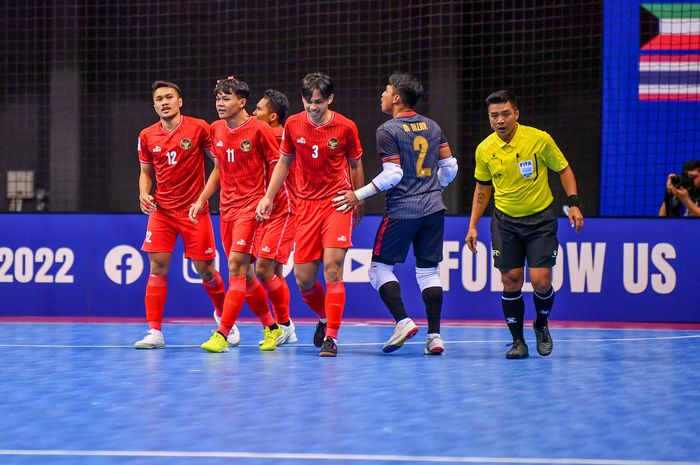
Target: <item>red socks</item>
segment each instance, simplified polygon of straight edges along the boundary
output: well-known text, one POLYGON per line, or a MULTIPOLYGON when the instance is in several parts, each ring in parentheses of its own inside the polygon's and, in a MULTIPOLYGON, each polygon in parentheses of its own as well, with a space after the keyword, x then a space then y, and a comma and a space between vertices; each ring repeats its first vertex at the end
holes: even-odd
POLYGON ((146 317, 149 329, 154 329, 161 331, 163 311, 167 294, 167 279, 166 275, 160 275, 150 274, 147 283, 145 295, 145 301, 146 317))
POLYGON ((218 331, 227 337, 241 312, 246 293, 246 276, 229 277, 229 288, 226 294, 224 303, 222 316, 218 331))
POLYGON ((202 279, 202 283, 212 302, 215 308, 216 314, 220 318, 222 314, 225 296, 226 293, 223 280, 218 272, 215 271, 214 277, 209 281, 202 279))
POLYGON ((290 318, 289 311, 290 295, 286 280, 275 275, 273 277, 262 283, 272 304, 276 319, 278 323, 288 323, 290 318))
POLYGON ((312 310, 317 314, 319 318, 326 318, 326 306, 324 291, 319 281, 316 281, 312 287, 306 290, 301 290, 301 294, 303 299, 312 310))
POLYGON ((336 282, 326 282, 327 291, 325 300, 325 304, 327 315, 327 320, 326 337, 330 336, 337 339, 343 313, 346 297, 343 280, 336 282))
POLYGON ((267 300, 267 296, 263 287, 257 278, 253 278, 252 280, 246 282, 246 286, 245 301, 264 326, 270 326, 276 323, 270 312, 267 300))

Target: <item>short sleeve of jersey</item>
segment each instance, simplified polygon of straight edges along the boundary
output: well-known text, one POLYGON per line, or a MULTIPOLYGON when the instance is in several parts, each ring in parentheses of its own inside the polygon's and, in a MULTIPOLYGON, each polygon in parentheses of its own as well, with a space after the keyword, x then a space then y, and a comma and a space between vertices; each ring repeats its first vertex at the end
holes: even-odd
POLYGON ((475 158, 475 169, 474 176, 477 180, 486 182, 491 180, 492 176, 487 164, 485 160, 484 151, 483 147, 481 145, 477 147, 475 158))
POLYGON ((291 140, 293 136, 290 133, 290 124, 286 124, 283 130, 282 136, 282 140, 280 146, 280 150, 282 154, 290 156, 294 156, 295 152, 294 142, 291 140))
POLYGON ((258 133, 259 144, 267 162, 270 163, 277 161, 279 158, 279 151, 276 137, 271 127, 265 123, 259 125, 260 129, 258 133))
POLYGON ((346 157, 349 159, 359 159, 362 155, 362 149, 359 137, 359 133, 356 125, 352 121, 348 120, 349 121, 348 128, 346 135, 346 157))
POLYGON ((142 131, 139 135, 138 139, 137 146, 138 157, 141 163, 152 164, 153 159, 152 154, 148 151, 145 134, 145 131, 142 131))
POLYGON ((201 141, 200 145, 203 151, 210 154, 212 153, 212 143, 210 126, 203 120, 197 120, 198 126, 201 132, 201 141))
POLYGON ((559 172, 568 166, 568 162, 563 154, 551 136, 542 130, 542 138, 545 144, 543 153, 546 166, 554 171, 559 172))
POLYGON ((400 160, 399 152, 399 148, 396 142, 396 140, 390 132, 390 131, 383 127, 380 127, 376 132, 377 152, 383 162, 398 161, 400 160))

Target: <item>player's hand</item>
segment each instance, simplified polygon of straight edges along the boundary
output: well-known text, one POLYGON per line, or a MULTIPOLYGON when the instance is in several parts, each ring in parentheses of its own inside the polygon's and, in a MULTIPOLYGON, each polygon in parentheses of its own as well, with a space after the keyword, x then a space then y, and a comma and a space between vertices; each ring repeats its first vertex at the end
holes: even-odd
POLYGON ((362 220, 364 215, 364 213, 363 202, 360 202, 353 210, 352 226, 353 228, 357 227, 362 220))
POLYGON ((465 241, 467 246, 472 253, 477 253, 477 241, 478 235, 477 231, 475 227, 470 227, 466 236, 465 241))
POLYGON ((571 227, 574 228, 577 233, 583 228, 584 223, 582 214, 579 207, 575 206, 571 206, 569 210, 568 216, 571 227))
POLYGON ((353 190, 343 190, 338 192, 338 196, 332 199, 332 203, 334 208, 338 211, 342 211, 346 214, 350 213, 360 202, 355 194, 353 190))
POLYGON ((188 216, 190 221, 194 224, 198 223, 197 217, 196 219, 197 214, 201 211, 204 205, 202 202, 198 201, 196 203, 192 204, 191 208, 190 208, 188 216))
POLYGON ((139 200, 140 208, 143 213, 147 215, 156 210, 158 205, 154 201, 153 195, 148 194, 143 194, 139 196, 139 200))
POLYGON ((256 208, 256 219, 259 221, 263 221, 269 219, 272 209, 273 204, 273 200, 265 196, 259 202, 256 208))

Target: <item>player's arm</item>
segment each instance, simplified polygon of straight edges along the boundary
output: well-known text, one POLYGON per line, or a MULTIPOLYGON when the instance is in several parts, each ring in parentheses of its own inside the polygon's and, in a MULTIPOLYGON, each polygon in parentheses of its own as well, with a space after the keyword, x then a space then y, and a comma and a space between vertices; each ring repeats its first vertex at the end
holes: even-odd
POLYGON ((444 189, 455 179, 458 171, 458 166, 457 159, 452 156, 451 150, 448 145, 446 145, 440 147, 438 154, 439 159, 438 162, 438 168, 437 175, 441 188, 444 189))
MULTIPOLYGON (((333 205, 337 210, 341 211, 350 209, 356 206, 365 199, 380 192, 388 190, 396 186, 401 180, 403 176, 403 171, 398 161, 392 161, 383 162, 383 169, 371 182, 355 190, 343 190, 338 192, 339 195, 333 199, 333 205)), ((353 187, 357 186, 355 179, 353 179, 353 187)), ((360 183, 364 182, 363 175, 360 183)))
MULTIPOLYGON (((365 181, 363 165, 361 157, 354 159, 348 159, 351 181, 354 188, 363 185, 365 181)), ((360 201, 353 207, 353 227, 357 226, 363 218, 363 207, 364 203, 360 201)))
POLYGON ((490 200, 493 187, 492 186, 491 181, 481 181, 477 179, 477 183, 474 191, 471 214, 469 224, 468 232, 465 238, 465 241, 469 249, 474 253, 476 253, 476 248, 478 235, 476 227, 479 221, 486 209, 490 200))
POLYGON ((275 166, 271 176, 270 182, 263 198, 261 199, 256 208, 256 217, 260 220, 269 219, 272 209, 274 200, 285 179, 287 178, 293 158, 292 156, 281 154, 281 155, 275 166))
POLYGON ((206 203, 219 187, 220 177, 220 170, 219 159, 208 151, 204 151, 213 161, 214 165, 203 190, 196 201, 191 207, 189 211, 189 218, 192 223, 196 224, 198 221, 196 218, 197 214, 203 209, 206 203))
POLYGON ((561 183, 567 195, 567 203, 569 207, 569 211, 568 216, 571 226, 575 228, 576 232, 579 232, 583 226, 583 217, 580 208, 580 201, 577 195, 577 183, 573 171, 570 166, 567 166, 559 172, 561 183))
POLYGON ((141 211, 145 214, 149 214, 151 212, 156 210, 156 205, 153 197, 150 193, 153 186, 152 173, 152 164, 140 162, 139 187, 139 203, 141 211))

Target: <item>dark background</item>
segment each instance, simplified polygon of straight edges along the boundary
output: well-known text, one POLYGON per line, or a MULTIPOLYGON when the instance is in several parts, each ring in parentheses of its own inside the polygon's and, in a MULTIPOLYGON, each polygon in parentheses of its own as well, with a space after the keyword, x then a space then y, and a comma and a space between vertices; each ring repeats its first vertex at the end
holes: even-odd
MULTIPOLYGON (((492 90, 509 87, 520 96, 520 122, 550 132, 567 157, 577 177, 585 216, 598 214, 601 112, 602 1, 593 1, 375 1, 100 1, 46 1, 4 1, 0 7, 2 64, 0 74, 0 182, 4 191, 6 170, 34 170, 37 188, 49 191, 48 211, 138 212, 136 137, 141 129, 157 120, 150 97, 150 83, 155 79, 173 80, 183 88, 184 113, 213 121, 216 117, 212 90, 216 79, 232 74, 250 84, 252 94, 247 109, 251 112, 264 89, 275 88, 289 95, 293 112, 300 111, 299 82, 306 73, 319 70, 328 73, 335 81, 337 95, 332 107, 357 122, 365 152, 364 161, 367 181, 380 171, 373 131, 388 117, 380 112, 379 103, 388 75, 396 69, 416 74, 427 91, 416 109, 439 122, 461 164, 458 180, 444 192, 450 214, 468 214, 473 190, 474 149, 490 132, 483 100, 492 90)), ((365 213, 382 213, 383 199, 379 195, 368 202, 365 213)), ((565 200, 557 175, 550 177, 559 207, 565 200)), ((24 204, 24 211, 36 211, 38 202, 29 198, 24 204)), ((8 201, 4 195, 0 205, 7 211, 8 201)))

